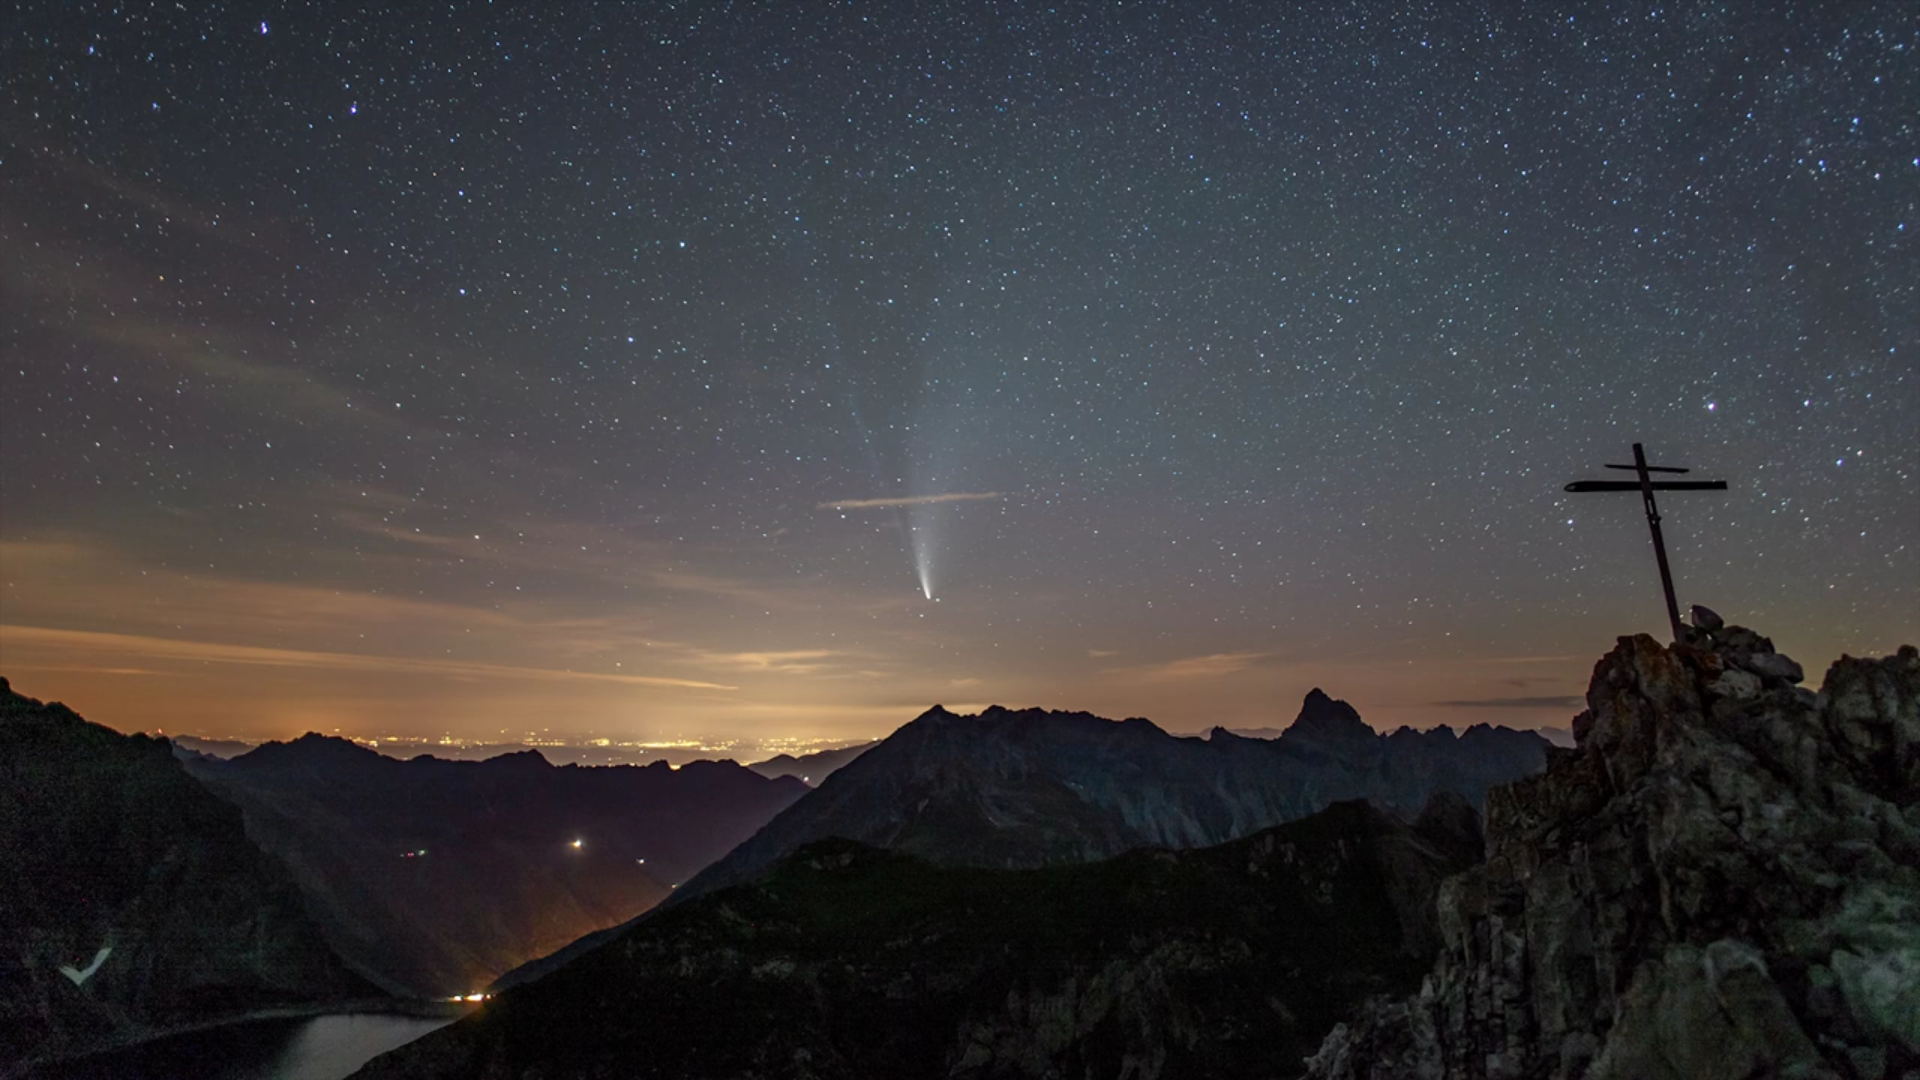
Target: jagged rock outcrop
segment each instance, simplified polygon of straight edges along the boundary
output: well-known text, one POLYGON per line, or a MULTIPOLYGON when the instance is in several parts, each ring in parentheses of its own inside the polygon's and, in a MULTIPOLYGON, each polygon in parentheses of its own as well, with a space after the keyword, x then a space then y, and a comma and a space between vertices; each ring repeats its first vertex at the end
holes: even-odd
POLYGON ((1625 638, 1598 664, 1574 731, 1578 749, 1553 751, 1546 774, 1491 792, 1487 808, 1487 862, 1441 887, 1438 912, 1446 945, 1418 996, 1373 1001, 1348 1023, 1335 1028, 1309 1063, 1309 1076, 1331 1080, 1475 1077, 1706 1080, 1768 1076, 1858 1078, 1920 1076, 1920 654, 1911 645, 1882 660, 1844 657, 1833 665, 1818 696, 1797 686, 1802 670, 1763 637, 1706 613, 1684 642, 1668 649, 1646 635, 1625 638))
POLYGON ((91 1049, 176 1026, 202 1023, 268 1008, 297 1009, 381 996, 375 988, 354 976, 324 942, 282 866, 247 841, 240 812, 209 793, 183 771, 165 739, 126 736, 86 721, 65 707, 22 697, 0 682, 0 1064, 91 1049))
POLYGON ((613 1076, 692 1080, 863 1080, 882 1077, 1032 1078, 1098 1076, 1153 1080, 1271 1077, 1292 1069, 1330 1023, 1367 994, 1414 987, 1439 941, 1431 898, 1440 880, 1480 857, 1476 816, 1458 796, 1444 796, 1412 826, 1363 802, 1350 802, 1226 845, 1194 851, 1142 850, 1101 862, 1015 871, 949 868, 837 838, 808 845, 754 883, 721 890, 653 916, 614 941, 536 983, 508 990, 468 1019, 376 1060, 360 1076, 388 1080, 613 1076))

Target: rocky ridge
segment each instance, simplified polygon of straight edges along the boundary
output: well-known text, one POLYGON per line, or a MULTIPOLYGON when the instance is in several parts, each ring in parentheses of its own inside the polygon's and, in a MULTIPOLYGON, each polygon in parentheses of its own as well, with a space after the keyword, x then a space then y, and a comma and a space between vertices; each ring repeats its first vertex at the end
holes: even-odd
POLYGON ((1441 886, 1438 908, 1444 948, 1418 995, 1374 1001, 1330 1033, 1308 1064, 1308 1076, 1330 1080, 1470 1077, 1707 1080, 1768 1076, 1834 1078, 1920 1077, 1920 654, 1910 645, 1883 659, 1842 658, 1830 668, 1818 695, 1797 686, 1803 671, 1766 639, 1699 609, 1685 641, 1668 648, 1645 635, 1624 638, 1594 669, 1585 710, 1573 722, 1577 748, 1550 752, 1547 773, 1491 792, 1487 805, 1487 861, 1441 886))

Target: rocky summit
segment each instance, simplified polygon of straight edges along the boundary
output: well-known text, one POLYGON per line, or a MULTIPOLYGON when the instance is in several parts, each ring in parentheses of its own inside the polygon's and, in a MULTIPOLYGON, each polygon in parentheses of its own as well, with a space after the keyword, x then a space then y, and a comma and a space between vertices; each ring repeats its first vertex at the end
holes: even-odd
POLYGON ((1800 687, 1801 668, 1757 634, 1700 611, 1685 640, 1668 649, 1646 635, 1624 638, 1597 666, 1574 730, 1577 748, 1552 752, 1546 773, 1492 792, 1487 803, 1487 862, 1441 886, 1438 908, 1444 948, 1417 995, 1377 999, 1332 1031, 1308 1065, 1310 1076, 1330 1080, 1471 1077, 1708 1080, 1771 1076, 1821 1078, 1920 1077, 1920 654, 1911 645, 1882 660, 1844 657, 1830 668, 1818 695, 1800 687))

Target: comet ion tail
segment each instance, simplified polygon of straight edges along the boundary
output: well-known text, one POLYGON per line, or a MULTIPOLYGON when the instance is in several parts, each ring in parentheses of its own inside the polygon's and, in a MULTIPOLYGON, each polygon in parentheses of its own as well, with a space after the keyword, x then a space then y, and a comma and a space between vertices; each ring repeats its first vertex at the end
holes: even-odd
MULTIPOLYGON (((930 520, 916 520, 910 525, 909 534, 912 555, 917 577, 924 597, 931 601, 934 597, 932 578, 932 541, 930 520)), ((915 514, 925 512, 920 508, 916 508, 915 514)))

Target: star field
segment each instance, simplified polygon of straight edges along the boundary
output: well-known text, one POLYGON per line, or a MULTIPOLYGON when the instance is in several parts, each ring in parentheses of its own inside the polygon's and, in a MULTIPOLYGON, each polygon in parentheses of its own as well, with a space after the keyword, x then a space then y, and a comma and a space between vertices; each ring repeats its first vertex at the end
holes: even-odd
POLYGON ((1727 494, 1674 494, 1662 505, 1681 596, 1769 634, 1816 673, 1841 652, 1880 653, 1920 637, 1920 294, 1920 12, 1904 2, 1717 5, 680 4, 527 6, 29 3, 0 30, 0 390, 0 661, 22 692, 64 699, 114 724, 278 736, 304 730, 883 733, 931 703, 1037 705, 1151 717, 1172 730, 1284 724, 1310 685, 1352 700, 1373 724, 1565 724, 1590 664, 1618 633, 1665 631, 1658 582, 1637 501, 1561 491, 1645 442, 1652 460, 1730 481, 1727 494))

